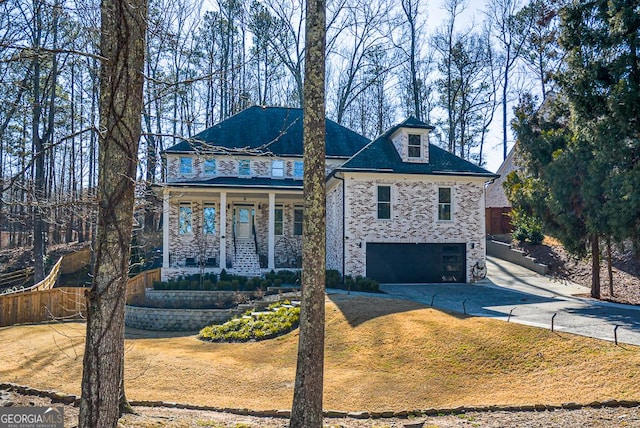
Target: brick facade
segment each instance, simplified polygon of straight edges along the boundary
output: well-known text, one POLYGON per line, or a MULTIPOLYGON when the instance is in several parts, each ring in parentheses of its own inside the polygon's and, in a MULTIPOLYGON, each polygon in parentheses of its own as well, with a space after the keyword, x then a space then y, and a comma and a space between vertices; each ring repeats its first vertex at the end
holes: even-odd
MULTIPOLYGON (((345 269, 347 275, 366 275, 366 243, 466 243, 467 282, 471 277, 471 270, 474 264, 485 259, 484 190, 484 179, 459 177, 443 178, 426 176, 357 174, 345 174, 346 189, 345 194, 345 269), (450 222, 437 220, 438 206, 438 187, 451 187, 453 196, 453 218, 450 222), (391 218, 387 220, 377 219, 377 185, 391 186, 391 218)), ((340 229, 339 220, 328 215, 328 228, 333 236, 328 239, 328 253, 330 248, 340 250, 333 228, 340 229)), ((328 259, 333 267, 338 265, 335 253, 328 259)), ((328 198, 333 205, 340 192, 336 190, 335 197, 328 198)))
POLYGON ((326 257, 327 269, 337 270, 342 273, 343 269, 343 253, 344 249, 343 240, 343 184, 340 180, 336 185, 327 189, 326 198, 326 220, 327 224, 326 239, 326 257))
MULTIPOLYGON (((250 165, 251 177, 260 177, 267 178, 272 177, 272 160, 282 160, 284 163, 284 178, 295 179, 301 180, 303 177, 295 175, 295 162, 302 161, 302 158, 288 158, 268 156, 214 156, 216 163, 216 170, 215 174, 209 174, 205 173, 205 160, 212 157, 194 154, 166 154, 167 170, 167 174, 166 178, 167 182, 178 182, 192 180, 204 180, 216 177, 237 177, 239 174, 239 160, 250 160, 250 165), (180 157, 192 157, 192 174, 182 174, 180 171, 180 157)), ((335 168, 343 163, 345 159, 327 159, 325 169, 328 175, 335 168)))

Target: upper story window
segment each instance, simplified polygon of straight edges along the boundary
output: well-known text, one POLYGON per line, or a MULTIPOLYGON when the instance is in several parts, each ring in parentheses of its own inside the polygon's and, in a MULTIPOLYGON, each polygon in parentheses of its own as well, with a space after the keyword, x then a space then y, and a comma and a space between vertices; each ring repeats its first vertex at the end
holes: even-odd
POLYGON ((193 170, 193 159, 190 157, 180 157, 180 173, 183 174, 192 174, 193 170))
POLYGON ((300 236, 302 235, 303 227, 303 207, 299 206, 295 206, 297 207, 294 207, 294 236, 300 236))
POLYGON ((422 158, 422 149, 421 136, 416 134, 409 134, 408 139, 408 157, 413 158, 422 158))
POLYGON ((294 164, 294 177, 298 178, 302 178, 304 173, 304 166, 303 161, 295 161, 294 164))
POLYGON ((452 189, 448 187, 442 187, 438 189, 438 220, 448 221, 452 220, 452 189))
POLYGON ((214 204, 205 204, 203 210, 203 233, 206 235, 210 235, 215 234, 216 225, 215 220, 216 212, 214 204))
POLYGON ((391 219, 391 190, 390 186, 377 186, 377 219, 391 219))
POLYGON ((284 177, 284 161, 282 160, 272 160, 272 176, 275 177, 284 177))
POLYGON ((284 235, 283 234, 284 228, 283 207, 281 206, 276 206, 275 208, 274 217, 275 229, 274 234, 278 236, 284 235))
POLYGON ((205 159, 204 164, 204 174, 209 175, 215 175, 216 173, 216 160, 212 158, 208 159, 205 159))
POLYGON ((192 207, 190 202, 186 202, 184 203, 180 203, 179 208, 179 234, 183 235, 192 233, 192 207))
POLYGON ((249 176, 251 175, 250 164, 250 160, 239 160, 239 175, 242 176, 249 176))

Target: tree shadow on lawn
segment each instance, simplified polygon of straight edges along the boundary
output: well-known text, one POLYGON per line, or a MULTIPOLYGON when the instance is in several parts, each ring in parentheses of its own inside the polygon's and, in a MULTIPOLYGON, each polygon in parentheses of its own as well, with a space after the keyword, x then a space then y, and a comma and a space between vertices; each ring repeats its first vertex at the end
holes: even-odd
POLYGON ((381 286, 382 290, 395 298, 411 300, 435 308, 449 312, 473 316, 480 316, 492 318, 504 318, 508 316, 511 309, 517 306, 541 304, 558 301, 555 299, 513 290, 491 283, 485 285, 459 284, 393 284, 381 286))
MULTIPOLYGON (((328 297, 338 308, 350 325, 354 327, 376 318, 394 314, 430 308, 426 305, 410 300, 405 300, 381 294, 381 297, 360 296, 356 294, 328 294, 328 297)), ((466 318, 466 315, 444 310, 436 309, 458 318, 466 318)))
POLYGON ((162 331, 148 330, 126 327, 125 330, 125 339, 156 339, 175 338, 193 336, 197 335, 200 331, 162 331))
POLYGON ((567 308, 565 312, 572 314, 594 319, 595 320, 605 321, 610 325, 618 325, 623 329, 619 331, 619 334, 623 334, 623 330, 628 330, 636 333, 640 333, 640 311, 636 309, 631 309, 617 308, 613 309, 609 307, 601 305, 593 305, 577 308, 567 308))

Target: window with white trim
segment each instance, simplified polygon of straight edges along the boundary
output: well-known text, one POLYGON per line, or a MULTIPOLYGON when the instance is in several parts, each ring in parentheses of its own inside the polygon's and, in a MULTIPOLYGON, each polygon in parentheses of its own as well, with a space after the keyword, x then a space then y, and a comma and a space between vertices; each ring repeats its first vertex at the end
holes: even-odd
POLYGON ((239 160, 239 176, 250 176, 251 172, 250 167, 250 160, 239 160))
POLYGON ((180 173, 183 174, 192 174, 193 170, 193 159, 190 157, 180 157, 180 173))
POLYGON ((283 208, 281 205, 275 207, 274 216, 274 223, 275 229, 274 234, 277 236, 283 236, 284 224, 283 212, 283 208))
POLYGON ((211 235, 215 234, 216 226, 215 219, 216 213, 215 204, 205 204, 203 208, 203 233, 206 235, 211 235))
POLYGON ((391 219, 391 186, 377 186, 377 219, 391 219))
POLYGON ((215 175, 216 173, 216 160, 213 158, 208 158, 210 159, 205 159, 204 164, 204 174, 207 175, 215 175))
POLYGON ((294 236, 301 236, 303 231, 303 207, 301 206, 297 206, 295 207, 294 208, 294 236))
POLYGON ((186 234, 191 234, 193 230, 192 227, 192 209, 191 202, 184 202, 179 204, 179 234, 183 235, 186 234))
POLYGON ((422 150, 421 135, 417 134, 408 134, 408 157, 413 158, 422 158, 422 150))
POLYGON ((304 173, 304 166, 303 161, 295 161, 294 164, 294 177, 297 178, 302 178, 304 173))
POLYGON ((275 177, 284 177, 284 161, 282 160, 272 160, 272 176, 275 177))
POLYGON ((438 190, 438 220, 444 221, 448 221, 452 220, 452 189, 449 187, 440 187, 438 190))

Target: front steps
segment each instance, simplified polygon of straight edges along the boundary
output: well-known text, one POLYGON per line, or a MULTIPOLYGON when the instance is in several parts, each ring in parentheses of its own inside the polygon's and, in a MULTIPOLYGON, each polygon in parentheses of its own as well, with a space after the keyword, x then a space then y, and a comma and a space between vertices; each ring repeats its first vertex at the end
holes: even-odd
POLYGON ((236 247, 233 262, 233 273, 235 274, 247 276, 261 276, 261 271, 259 257, 256 251, 256 247, 253 238, 236 238, 236 247))

